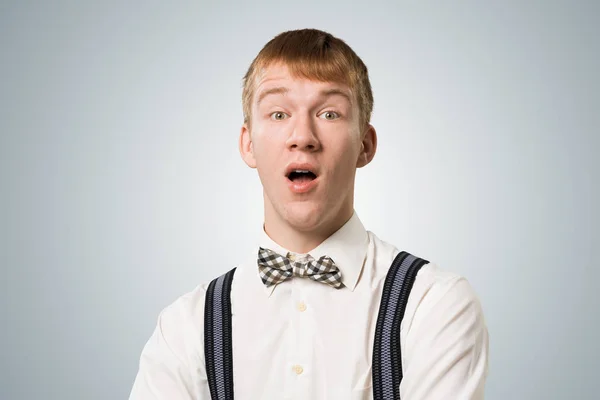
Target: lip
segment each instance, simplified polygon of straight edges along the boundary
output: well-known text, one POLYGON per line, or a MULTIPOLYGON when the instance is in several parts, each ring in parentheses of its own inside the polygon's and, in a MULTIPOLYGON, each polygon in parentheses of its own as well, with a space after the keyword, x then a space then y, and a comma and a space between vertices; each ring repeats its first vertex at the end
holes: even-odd
POLYGON ((299 194, 304 193, 306 193, 314 189, 318 182, 319 178, 318 176, 314 179, 310 181, 304 182, 294 182, 290 180, 289 180, 286 175, 285 179, 287 180, 288 186, 292 192, 299 194))
POLYGON ((307 170, 313 173, 318 179, 319 173, 318 174, 318 169, 314 164, 308 163, 291 163, 286 167, 285 172, 285 177, 287 178, 292 171, 297 170, 307 170))

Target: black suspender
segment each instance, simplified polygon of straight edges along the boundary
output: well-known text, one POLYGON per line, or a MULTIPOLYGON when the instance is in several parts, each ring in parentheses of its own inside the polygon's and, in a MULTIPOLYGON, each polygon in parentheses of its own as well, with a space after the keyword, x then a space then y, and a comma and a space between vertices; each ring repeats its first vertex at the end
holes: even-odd
POLYGON ((409 295, 419 270, 427 261, 402 251, 396 257, 386 276, 377 322, 374 343, 372 369, 373 393, 375 400, 400 400, 399 386, 403 376, 402 372, 400 338, 400 325, 404 315, 409 295))
POLYGON ((235 272, 235 268, 215 279, 209 284, 206 296, 204 316, 204 345, 206 364, 206 371, 212 400, 233 400, 233 366, 232 343, 231 312, 231 300, 230 296, 232 280, 235 272))

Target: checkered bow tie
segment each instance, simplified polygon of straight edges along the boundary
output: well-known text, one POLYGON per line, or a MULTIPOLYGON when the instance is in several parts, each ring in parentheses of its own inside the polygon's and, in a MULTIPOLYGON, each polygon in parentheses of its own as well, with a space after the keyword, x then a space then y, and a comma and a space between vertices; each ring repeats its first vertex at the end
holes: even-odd
POLYGON ((323 256, 316 260, 309 254, 306 262, 301 262, 293 261, 271 250, 260 247, 258 253, 258 263, 260 276, 264 284, 268 287, 282 282, 294 276, 307 277, 315 281, 327 284, 337 289, 342 288, 341 275, 340 270, 329 256, 323 256))

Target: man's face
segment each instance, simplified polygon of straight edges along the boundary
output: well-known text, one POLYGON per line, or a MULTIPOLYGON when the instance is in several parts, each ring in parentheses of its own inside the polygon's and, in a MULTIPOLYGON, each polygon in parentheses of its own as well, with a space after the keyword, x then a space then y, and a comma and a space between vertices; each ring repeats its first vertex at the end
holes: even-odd
POLYGON ((271 65, 256 83, 251 109, 251 127, 242 127, 241 144, 246 140, 248 150, 244 158, 249 166, 257 168, 264 191, 266 216, 289 225, 300 231, 309 231, 322 228, 342 218, 349 218, 353 210, 353 197, 356 168, 366 165, 372 157, 364 154, 363 136, 359 126, 359 111, 355 97, 347 86, 336 83, 315 81, 292 77, 285 65, 271 65))

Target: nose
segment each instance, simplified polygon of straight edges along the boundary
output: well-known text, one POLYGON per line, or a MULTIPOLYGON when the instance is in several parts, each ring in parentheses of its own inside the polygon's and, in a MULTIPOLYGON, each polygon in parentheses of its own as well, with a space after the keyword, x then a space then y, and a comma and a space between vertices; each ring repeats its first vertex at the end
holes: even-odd
POLYGON ((304 116, 296 113, 295 123, 292 132, 288 138, 286 144, 289 149, 295 149, 311 151, 317 151, 320 147, 320 143, 316 134, 316 130, 313 122, 309 115, 304 116))

